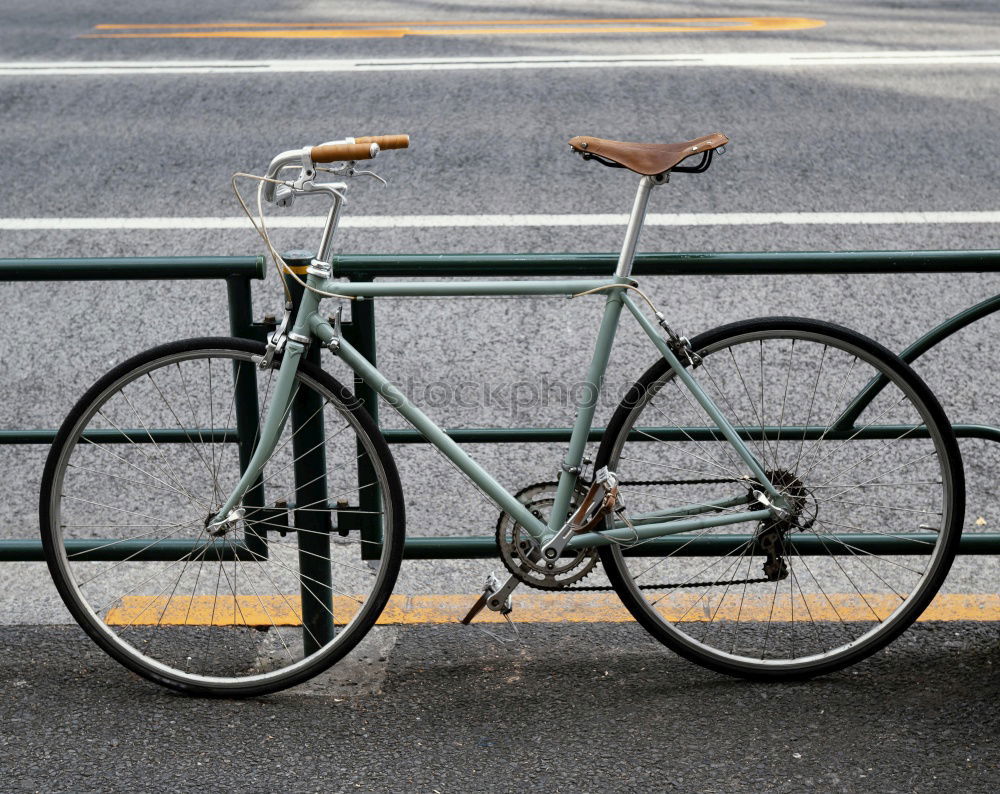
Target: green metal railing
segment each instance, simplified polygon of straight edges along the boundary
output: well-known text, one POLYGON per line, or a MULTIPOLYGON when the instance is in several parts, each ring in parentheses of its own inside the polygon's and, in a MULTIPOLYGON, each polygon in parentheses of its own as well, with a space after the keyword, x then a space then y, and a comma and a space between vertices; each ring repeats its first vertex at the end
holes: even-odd
MULTIPOLYGON (((266 333, 266 326, 252 322, 251 280, 264 278, 266 260, 261 256, 240 257, 60 258, 34 259, 0 259, 0 282, 159 280, 223 280, 226 285, 229 313, 230 331, 234 336, 261 340, 266 333)), ((137 559, 176 559, 190 551, 191 545, 188 541, 161 541, 147 550, 143 541, 116 545, 114 552, 100 552, 98 541, 75 541, 74 553, 90 552, 88 559, 118 559, 127 555, 138 555, 137 559)), ((0 539, 0 561, 36 561, 44 559, 41 541, 36 538, 0 539)), ((147 442, 151 438, 160 443, 188 443, 191 435, 175 429, 151 428, 149 434, 130 436, 127 432, 101 431, 103 442, 147 442)), ((0 430, 0 445, 50 445, 57 430, 7 430, 0 430)), ((236 442, 240 440, 234 430, 225 439, 236 442)))
MULTIPOLYGON (((636 276, 697 276, 947 273, 1000 272, 1000 250, 973 250, 969 251, 886 251, 778 253, 659 253, 637 254, 632 272, 636 276)), ((615 270, 618 254, 350 255, 335 258, 334 275, 354 281, 407 277, 540 277, 605 276, 615 270)), ((412 559, 481 558, 497 556, 496 544, 493 535, 448 537, 406 537, 405 556, 412 559)), ((452 438, 461 443, 569 442, 571 427, 557 428, 466 428, 446 431, 452 438)), ((909 363, 952 334, 1000 308, 999 294, 941 323, 903 351, 900 355, 909 363)), ((697 539, 663 538, 643 545, 643 554, 674 552, 683 545, 684 555, 697 556, 717 553, 735 540, 724 536, 697 539)), ((351 343, 375 362, 376 336, 373 299, 354 303, 351 343)), ((977 533, 961 538, 960 554, 1000 554, 1000 533, 977 533)), ((954 424, 956 436, 1000 442, 1000 427, 976 424, 954 424)), ((851 545, 875 553, 898 552, 903 541, 878 542, 869 535, 860 535, 850 540, 851 545)), ((387 429, 382 432, 389 444, 427 443, 417 430, 387 429)), ((374 391, 356 377, 354 385, 355 393, 378 422, 378 398, 374 391)), ((588 440, 599 441, 605 428, 594 427, 588 440)), ((692 429, 677 430, 680 437, 692 429)))
MULTIPOLYGON (((682 254, 639 254, 633 272, 636 276, 782 274, 945 273, 1000 272, 1000 251, 914 251, 894 252, 682 254)), ((137 279, 220 279, 226 282, 232 335, 262 340, 271 324, 253 322, 251 314, 251 280, 264 277, 263 257, 187 257, 179 258, 89 259, 0 259, 0 281, 132 280, 137 279)), ((334 263, 335 274, 357 282, 384 277, 575 276, 606 275, 614 270, 617 254, 501 255, 341 256, 334 263)), ((407 537, 404 555, 414 559, 493 557, 497 552, 493 535, 485 536, 407 537)), ((571 428, 472 428, 448 431, 456 441, 468 443, 568 442, 571 428)), ((947 337, 1000 308, 1000 296, 994 296, 941 323, 903 351, 901 356, 911 362, 947 337)), ((376 358, 376 332, 373 299, 353 303, 351 321, 344 324, 344 334, 353 346, 374 362, 376 358)), ((24 561, 44 559, 38 539, 0 540, 0 561, 24 561)), ((1000 554, 1000 533, 976 533, 962 537, 961 554, 1000 554)), ((55 430, 1 430, 0 444, 50 444, 55 430)), ((955 424, 958 437, 1000 441, 1000 427, 975 424, 955 424)), ((717 553, 734 539, 715 535, 699 544, 686 541, 684 554, 696 555, 717 553)), ((355 378, 355 393, 378 421, 378 396, 363 382, 355 378)), ((415 430, 384 429, 389 444, 427 443, 415 430)), ((643 546, 643 553, 673 551, 684 539, 663 538, 643 546)), ((893 540, 860 536, 857 544, 881 543, 872 553, 892 553, 893 540)), ((151 433, 158 440, 180 442, 177 432, 163 429, 151 433)), ((156 559, 171 559, 185 549, 157 548, 156 559)), ((248 445, 234 430, 226 440, 248 445)), ((598 441, 604 428, 593 428, 589 440, 598 441)), ((244 401, 257 403, 255 394, 245 396, 244 401)), ((363 481, 371 475, 361 470, 358 477, 363 481)), ((241 447, 241 459, 250 453, 241 447)))

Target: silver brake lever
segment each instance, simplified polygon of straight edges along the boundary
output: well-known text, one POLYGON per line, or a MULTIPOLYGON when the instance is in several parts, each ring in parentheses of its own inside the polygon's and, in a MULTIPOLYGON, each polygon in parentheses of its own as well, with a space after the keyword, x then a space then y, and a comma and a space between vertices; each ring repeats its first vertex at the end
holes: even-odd
POLYGON ((354 176, 367 176, 371 177, 375 179, 383 184, 383 186, 387 186, 387 180, 382 177, 376 173, 371 171, 365 170, 355 170, 349 175, 354 176))

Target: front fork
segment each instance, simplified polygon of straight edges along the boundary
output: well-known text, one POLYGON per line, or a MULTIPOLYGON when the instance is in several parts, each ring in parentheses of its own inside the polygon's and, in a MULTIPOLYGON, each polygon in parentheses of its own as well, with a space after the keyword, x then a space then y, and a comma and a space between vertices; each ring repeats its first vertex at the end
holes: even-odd
POLYGON ((291 412, 296 376, 301 361, 310 339, 309 317, 318 309, 319 297, 307 289, 302 296, 292 329, 286 333, 288 316, 271 338, 264 357, 257 365, 263 369, 269 368, 276 353, 281 353, 281 361, 271 399, 260 433, 257 445, 240 480, 226 501, 205 527, 211 535, 221 535, 235 528, 243 513, 238 507, 247 491, 253 486, 267 461, 273 453, 291 412))

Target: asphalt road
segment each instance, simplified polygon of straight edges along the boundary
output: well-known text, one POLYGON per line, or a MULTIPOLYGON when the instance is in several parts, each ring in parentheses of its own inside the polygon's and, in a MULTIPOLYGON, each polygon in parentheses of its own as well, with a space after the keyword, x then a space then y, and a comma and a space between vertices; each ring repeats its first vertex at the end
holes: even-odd
POLYGON ((68 628, 7 627, 0 629, 0 749, 5 760, 3 790, 56 792, 153 791, 347 792, 360 791, 464 792, 743 791, 780 792, 995 792, 1000 770, 996 631, 978 624, 922 626, 910 631, 884 654, 844 672, 806 683, 768 687, 716 676, 665 653, 632 624, 522 629, 523 646, 501 646, 470 627, 411 628, 385 638, 343 675, 260 700, 200 701, 167 694, 110 666, 90 643, 68 628))
MULTIPOLYGON (((565 141, 576 134, 671 142, 721 129, 734 143, 708 174, 679 178, 653 196, 652 213, 997 211, 997 64, 850 62, 848 54, 993 50, 998 39, 997 12, 991 3, 884 3, 712 5, 712 16, 800 17, 825 21, 824 26, 750 32, 479 33, 321 38, 90 38, 112 32, 199 32, 200 28, 97 28, 244 21, 265 29, 320 20, 398 22, 690 17, 683 4, 621 2, 526 4, 372 2, 343 13, 308 3, 129 3, 128 8, 9 0, 0 14, 0 70, 4 64, 342 59, 504 58, 797 53, 841 53, 838 63, 821 66, 496 68, 247 74, 0 75, 0 157, 7 165, 8 189, 0 193, 0 222, 48 218, 41 230, 0 225, 0 257, 260 253, 253 230, 58 229, 58 218, 238 217, 228 180, 235 170, 261 171, 278 151, 344 135, 408 132, 413 148, 380 156, 375 167, 391 186, 357 185, 347 211, 352 216, 626 213, 635 180, 569 156, 565 141)), ((935 790, 934 770, 977 789, 996 757, 948 755, 887 762, 879 726, 925 724, 907 748, 938 745, 919 693, 930 691, 958 746, 995 737, 994 627, 964 625, 907 634, 907 651, 873 663, 861 688, 850 673, 815 688, 738 688, 696 671, 697 687, 664 687, 648 702, 646 679, 622 677, 609 703, 587 669, 590 636, 539 639, 519 691, 510 691, 443 629, 449 663, 431 655, 439 630, 408 631, 391 653, 386 693, 342 702, 350 729, 324 734, 337 756, 355 740, 374 778, 351 767, 363 787, 433 790, 433 780, 398 777, 407 759, 379 721, 413 703, 445 697, 446 709, 430 706, 432 730, 407 717, 413 735, 440 738, 442 726, 492 709, 496 693, 518 718, 508 723, 535 736, 533 722, 581 739, 612 725, 608 756, 629 758, 634 781, 708 790, 725 780, 776 790, 865 788, 859 747, 883 764, 878 790, 935 790), (717 714, 742 715, 748 730, 719 740, 668 729, 698 715, 705 690, 717 714), (802 694, 839 701, 844 723, 820 729, 797 708, 802 694), (817 752, 808 773, 780 753, 804 737, 817 752), (655 750, 679 740, 688 763, 683 776, 655 750), (786 707, 776 724, 757 718, 762 691, 786 707), (572 672, 559 686, 555 716, 542 706, 553 671, 572 672), (625 730, 623 708, 645 708, 658 716, 625 730), (358 739, 365 720, 382 732, 366 745, 358 739)), ((227 330, 224 290, 215 284, 0 284, 2 428, 54 427, 85 388, 113 363, 160 340, 227 330)), ((377 312, 380 364, 398 382, 417 389, 468 381, 491 391, 516 376, 531 384, 573 381, 584 371, 596 325, 594 304, 551 300, 383 301, 377 312)), ((856 328, 899 350, 939 321, 1000 291, 997 275, 657 278, 646 285, 677 326, 690 334, 738 318, 777 313, 822 317, 856 328)), ((34 728, 43 737, 83 736, 113 708, 142 705, 144 713, 232 715, 233 733, 209 731, 215 745, 170 729, 171 739, 213 749, 259 733, 251 706, 195 706, 136 685, 72 633, 46 628, 5 628, 4 709, 26 719, 17 697, 49 704, 4 734, 6 757, 24 755, 34 728), (33 631, 49 654, 22 647, 33 631), (117 704, 86 705, 112 692, 117 704)), ((651 227, 642 237, 641 250, 684 251, 996 248, 996 223, 846 223, 651 227)), ((344 229, 338 249, 345 252, 613 251, 623 231, 612 226, 408 228, 344 229)), ((954 421, 997 422, 995 347, 999 321, 987 317, 922 359, 919 367, 954 421)), ((398 448, 413 533, 488 533, 496 515, 429 451, 398 448)), ((33 537, 43 448, 0 447, 5 482, 0 538, 33 537)), ((31 627, 67 621, 38 564, 3 564, 0 624, 31 627)), ((567 424, 573 410, 563 402, 486 404, 433 404, 429 413, 447 426, 567 424)), ((1000 503, 993 488, 1000 455, 983 443, 962 443, 969 483, 969 531, 1000 527, 1000 503)), ((560 450, 537 446, 472 450, 511 489, 551 478, 560 450)), ((452 778, 441 791, 469 787, 504 790, 514 764, 540 766, 509 731, 476 752, 495 761, 498 777, 452 778)), ((587 790, 588 745, 557 738, 536 782, 587 790)), ((442 592, 470 592, 489 564, 410 564, 403 581, 442 592)), ((329 700, 268 700, 282 740, 329 717, 329 700)), ((614 353, 611 390, 626 387, 653 358, 647 345, 629 328, 614 353)), ((996 592, 998 559, 978 558, 958 562, 948 588, 962 592, 996 592)), ((274 273, 254 292, 257 314, 280 308, 274 273)), ((437 768, 457 776, 468 755, 441 744, 437 768)), ((276 233, 280 249, 316 245, 299 231, 276 233)), ((323 769, 328 755, 317 741, 309 770, 323 769)), ((608 633, 629 646, 639 635, 619 626, 608 633)), ((94 766, 93 788, 99 788, 111 766, 94 766)), ((193 779, 165 778, 165 789, 198 784, 193 779)), ((656 664, 675 664, 662 650, 649 647, 656 664)), ((114 757, 149 764, 133 748, 114 757)), ((145 727, 152 746, 164 721, 145 727)), ((595 650, 601 666, 616 654, 595 650)))

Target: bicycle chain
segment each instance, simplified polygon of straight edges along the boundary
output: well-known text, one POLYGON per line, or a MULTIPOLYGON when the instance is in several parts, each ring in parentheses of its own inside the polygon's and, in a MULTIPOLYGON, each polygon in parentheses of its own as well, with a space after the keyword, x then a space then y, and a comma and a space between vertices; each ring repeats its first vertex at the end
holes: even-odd
MULTIPOLYGON (((705 587, 727 585, 738 585, 764 583, 772 581, 766 577, 751 579, 663 584, 656 584, 636 585, 641 590, 656 590, 705 587)), ((621 481, 619 485, 635 485, 639 486, 656 485, 692 485, 740 482, 740 479, 732 478, 718 478, 714 479, 686 480, 639 480, 621 481)), ((593 585, 563 588, 566 591, 611 591, 615 589, 611 586, 604 586, 593 585)))
MULTIPOLYGON (((772 581, 766 577, 761 578, 736 580, 663 584, 636 585, 639 590, 661 590, 685 588, 695 588, 715 586, 766 583, 772 581)), ((602 586, 592 585, 590 586, 569 587, 563 589, 564 592, 569 591, 611 591, 615 589, 611 586, 602 586)))

